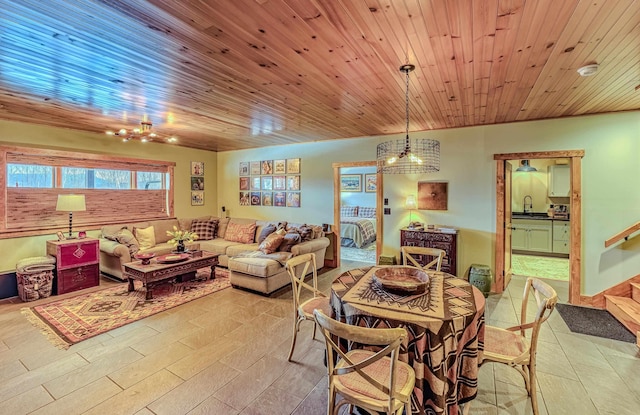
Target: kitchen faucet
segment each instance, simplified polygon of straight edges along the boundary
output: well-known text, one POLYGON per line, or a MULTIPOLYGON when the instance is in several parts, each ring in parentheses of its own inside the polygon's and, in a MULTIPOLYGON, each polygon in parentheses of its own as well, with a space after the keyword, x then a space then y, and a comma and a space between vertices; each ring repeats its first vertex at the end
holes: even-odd
POLYGON ((525 213, 529 212, 527 211, 527 207, 528 205, 529 210, 533 210, 532 197, 533 196, 527 195, 523 197, 523 212, 525 213), (529 199, 529 204, 527 205, 527 199, 529 199))

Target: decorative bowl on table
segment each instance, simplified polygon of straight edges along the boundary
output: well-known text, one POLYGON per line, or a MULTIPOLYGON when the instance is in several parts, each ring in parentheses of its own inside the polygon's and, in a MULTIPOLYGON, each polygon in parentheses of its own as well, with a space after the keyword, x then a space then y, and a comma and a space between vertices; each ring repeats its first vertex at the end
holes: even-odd
POLYGON ((391 292, 405 293, 418 293, 425 292, 427 288, 429 280, 428 274, 419 268, 403 266, 389 266, 377 269, 374 273, 372 278, 374 282, 378 284, 384 289, 391 292))
POLYGON ((135 258, 142 261, 142 265, 148 265, 150 262, 151 258, 152 258, 156 255, 153 253, 138 253, 134 255, 135 258))
POLYGON ((174 263, 184 261, 190 258, 190 255, 184 253, 180 254, 176 254, 170 253, 172 254, 168 254, 157 257, 156 260, 159 263, 174 263))

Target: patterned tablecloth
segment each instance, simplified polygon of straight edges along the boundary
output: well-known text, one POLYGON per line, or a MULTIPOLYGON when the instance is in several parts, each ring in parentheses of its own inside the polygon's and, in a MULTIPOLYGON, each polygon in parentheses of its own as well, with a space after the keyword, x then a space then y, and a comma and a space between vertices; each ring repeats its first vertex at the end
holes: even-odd
POLYGON ((402 345, 400 359, 411 364, 416 372, 416 383, 412 399, 412 412, 420 414, 435 414, 458 415, 459 405, 475 398, 478 384, 478 370, 484 338, 484 313, 485 301, 481 292, 466 281, 442 272, 428 271, 429 279, 428 288, 424 294, 403 296, 388 292, 371 280, 377 267, 355 268, 343 273, 332 284, 331 303, 337 319, 353 325, 372 327, 405 327, 409 334, 407 344, 402 345))

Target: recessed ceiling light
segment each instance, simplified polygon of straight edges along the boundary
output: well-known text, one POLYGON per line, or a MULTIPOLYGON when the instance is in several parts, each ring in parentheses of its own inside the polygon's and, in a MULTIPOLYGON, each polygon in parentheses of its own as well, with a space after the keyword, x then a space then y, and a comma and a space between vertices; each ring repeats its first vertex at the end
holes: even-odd
POLYGON ((577 71, 580 75, 585 77, 588 76, 594 75, 598 70, 600 65, 596 64, 591 64, 578 68, 577 71))

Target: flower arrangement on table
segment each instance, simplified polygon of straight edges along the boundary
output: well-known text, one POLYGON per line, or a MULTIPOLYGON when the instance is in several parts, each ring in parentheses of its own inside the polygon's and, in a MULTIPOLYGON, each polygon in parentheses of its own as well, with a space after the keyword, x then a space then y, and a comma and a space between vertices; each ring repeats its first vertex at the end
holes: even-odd
POLYGON ((177 250, 181 252, 185 250, 185 243, 191 243, 198 239, 198 235, 192 231, 186 230, 180 230, 175 226, 173 226, 173 231, 166 231, 167 235, 173 237, 167 242, 177 247, 177 250))

